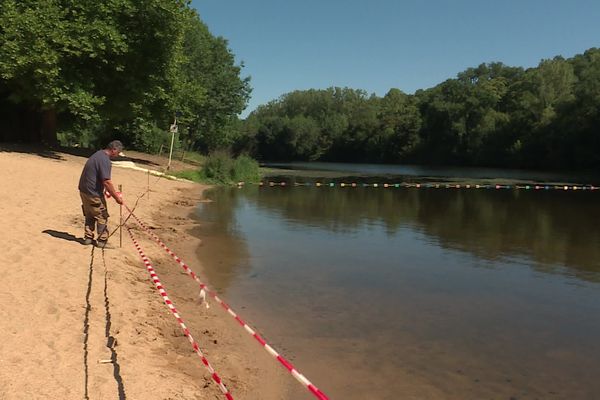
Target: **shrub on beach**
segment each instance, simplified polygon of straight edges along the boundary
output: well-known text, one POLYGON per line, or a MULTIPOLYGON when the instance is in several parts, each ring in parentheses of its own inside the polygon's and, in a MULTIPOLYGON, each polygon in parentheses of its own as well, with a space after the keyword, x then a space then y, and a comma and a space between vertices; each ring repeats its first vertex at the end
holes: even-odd
POLYGON ((210 154, 206 159, 200 171, 200 180, 208 183, 225 184, 237 183, 241 181, 246 182, 258 182, 260 178, 258 162, 247 155, 242 155, 234 159, 227 152, 221 151, 217 151, 210 154))
POLYGON ((215 151, 207 157, 203 166, 200 171, 203 178, 208 181, 218 183, 229 183, 231 178, 231 172, 233 169, 233 160, 229 154, 223 151, 215 151))
POLYGON ((241 155, 234 161, 232 177, 234 182, 256 182, 260 181, 259 165, 258 162, 249 156, 245 155, 241 155))

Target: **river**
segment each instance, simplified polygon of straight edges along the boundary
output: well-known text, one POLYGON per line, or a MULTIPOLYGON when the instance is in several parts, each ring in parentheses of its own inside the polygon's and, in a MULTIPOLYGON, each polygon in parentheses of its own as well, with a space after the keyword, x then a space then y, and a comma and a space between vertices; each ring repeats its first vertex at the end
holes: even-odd
MULTIPOLYGON (((337 169, 334 173, 296 169, 275 172, 274 182, 286 180, 287 186, 247 185, 242 188, 218 188, 206 194, 212 201, 199 205, 198 216, 205 223, 197 233, 206 243, 198 252, 205 262, 207 278, 214 288, 320 389, 333 399, 597 399, 600 392, 600 227, 600 191, 384 187, 314 186, 314 182, 340 182, 356 178, 371 182, 386 179, 391 182, 470 180, 569 181, 567 176, 552 174, 529 175, 512 171, 419 169, 412 172, 337 169), (301 180, 311 186, 293 186, 301 180)), ((287 399, 308 399, 312 396, 298 384, 287 399)))

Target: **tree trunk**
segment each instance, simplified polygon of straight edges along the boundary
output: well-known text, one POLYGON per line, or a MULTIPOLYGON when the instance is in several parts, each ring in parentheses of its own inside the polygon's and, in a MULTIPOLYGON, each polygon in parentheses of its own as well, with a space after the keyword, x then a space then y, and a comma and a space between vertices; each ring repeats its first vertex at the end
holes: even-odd
POLYGON ((57 133, 57 117, 55 109, 42 110, 40 133, 40 141, 45 144, 51 146, 58 146, 57 133))
POLYGON ((58 144, 57 135, 57 117, 55 109, 41 110, 37 107, 32 105, 14 104, 5 101, 0 103, 2 107, 0 114, 0 141, 6 141, 17 142, 55 146, 58 144))
POLYGON ((37 108, 32 106, 22 106, 22 107, 19 113, 19 128, 17 133, 18 141, 28 143, 40 143, 40 114, 37 108))

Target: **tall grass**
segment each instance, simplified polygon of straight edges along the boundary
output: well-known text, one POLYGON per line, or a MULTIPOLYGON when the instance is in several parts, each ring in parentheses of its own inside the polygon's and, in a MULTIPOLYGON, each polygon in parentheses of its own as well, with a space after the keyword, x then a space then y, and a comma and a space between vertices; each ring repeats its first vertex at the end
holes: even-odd
POLYGON ((260 181, 260 177, 259 166, 258 162, 249 156, 245 155, 241 155, 236 158, 233 164, 232 178, 234 182, 239 182, 256 183, 260 181))
POLYGON ((251 183, 260 181, 259 165, 257 161, 246 155, 242 155, 236 158, 232 158, 227 152, 221 151, 216 151, 205 158, 203 166, 197 171, 180 172, 174 175, 184 178, 205 183, 216 184, 231 184, 241 182, 251 183))

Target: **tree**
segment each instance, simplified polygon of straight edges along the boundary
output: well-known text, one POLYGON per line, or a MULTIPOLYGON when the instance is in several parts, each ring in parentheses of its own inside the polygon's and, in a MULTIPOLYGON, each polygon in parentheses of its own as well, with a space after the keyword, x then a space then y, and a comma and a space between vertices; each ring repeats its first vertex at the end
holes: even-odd
POLYGON ((117 137, 144 150, 150 150, 162 140, 175 114, 180 113, 187 139, 196 147, 213 148, 228 144, 235 139, 237 115, 245 108, 250 91, 249 78, 240 79, 241 66, 234 65, 234 57, 223 38, 213 37, 186 0, 111 0, 98 3, 81 0, 0 0, 0 102, 9 111, 2 114, 4 121, 3 139, 56 142, 56 127, 61 127, 69 141, 104 141, 109 137, 117 137))
POLYGON ((555 132, 557 118, 574 100, 574 86, 577 80, 572 65, 559 56, 551 60, 542 60, 537 68, 528 69, 522 77, 513 84, 508 95, 511 104, 509 105, 511 117, 510 129, 515 133, 514 162, 522 166, 535 167, 551 167, 560 161, 562 151, 559 138, 565 132, 555 132))
POLYGON ((417 91, 413 96, 392 88, 381 98, 356 89, 344 88, 315 89, 291 92, 257 109, 244 124, 244 130, 260 158, 307 159, 307 148, 311 149, 309 159, 358 162, 417 162, 427 164, 449 164, 547 168, 600 166, 600 49, 591 49, 569 60, 559 57, 541 61, 537 67, 526 70, 496 62, 484 64, 468 69, 430 89, 417 91), (299 142, 298 137, 306 137, 306 142, 299 142))
POLYGON ((419 131, 422 123, 416 99, 412 96, 407 95, 398 89, 390 89, 381 102, 378 118, 380 122, 380 128, 379 130, 384 138, 382 145, 386 151, 382 159, 387 162, 393 162, 404 161, 408 159, 412 156, 420 142, 419 131))
POLYGON ((557 149, 555 153, 559 154, 561 164, 577 168, 591 168, 600 166, 600 49, 592 48, 570 60, 572 66, 577 79, 574 85, 574 100, 564 105, 557 116, 554 128, 557 149))
POLYGON ((91 119, 97 107, 105 101, 102 95, 94 91, 96 85, 93 80, 84 78, 84 70, 103 70, 120 67, 110 64, 112 57, 125 51, 127 45, 116 29, 117 22, 105 7, 101 7, 93 19, 89 1, 72 1, 67 8, 62 2, 46 1, 25 1, 3 0, 0 5, 0 77, 3 82, 5 99, 14 105, 16 110, 22 110, 22 118, 18 123, 22 128, 19 138, 28 141, 44 140, 54 144, 56 113, 68 111, 85 119, 91 119), (24 121, 36 121, 30 125, 24 121))
POLYGON ((239 135, 239 131, 235 128, 237 121, 237 115, 245 109, 251 92, 249 76, 241 79, 240 75, 243 63, 239 66, 235 65, 235 58, 224 38, 212 36, 207 27, 199 18, 196 12, 190 10, 185 21, 184 39, 181 54, 182 62, 178 65, 177 78, 177 87, 174 106, 182 115, 181 122, 189 127, 190 139, 193 147, 210 151, 232 145, 239 135))

